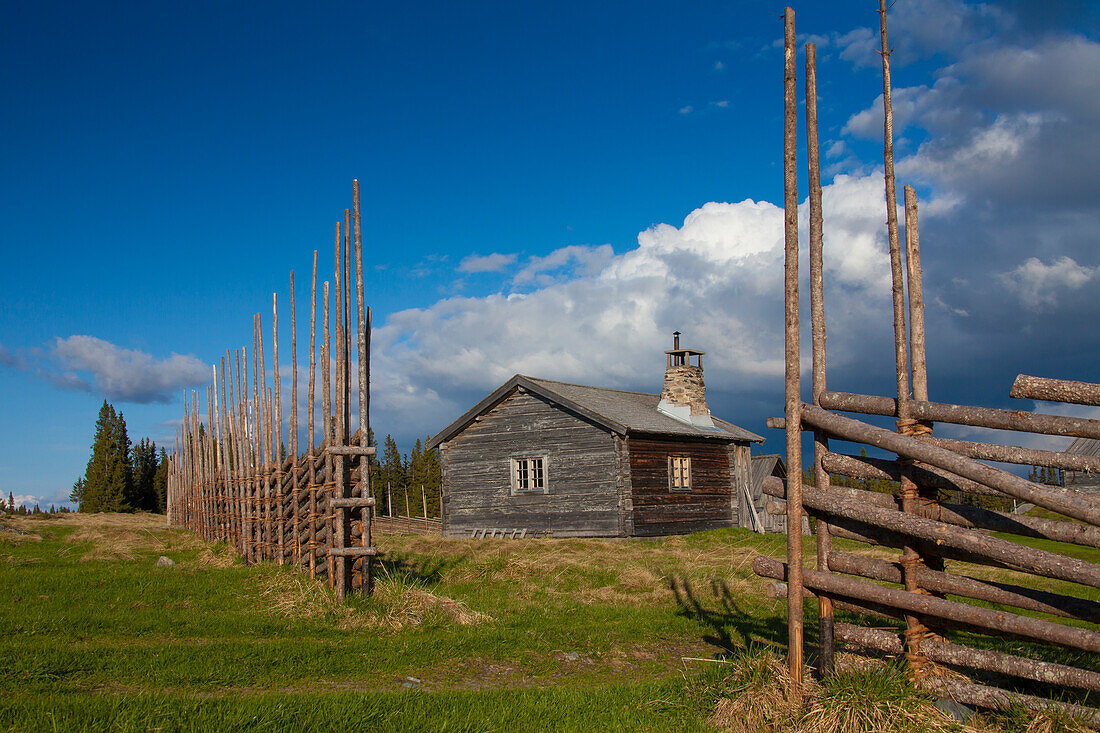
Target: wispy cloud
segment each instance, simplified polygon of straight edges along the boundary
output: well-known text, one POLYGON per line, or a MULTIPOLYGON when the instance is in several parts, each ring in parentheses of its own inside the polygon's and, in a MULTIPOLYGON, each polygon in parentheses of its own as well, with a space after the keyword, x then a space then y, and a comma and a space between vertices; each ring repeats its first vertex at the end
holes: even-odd
POLYGON ((211 378, 210 367, 195 357, 176 354, 163 358, 157 358, 143 351, 123 348, 103 339, 87 335, 74 335, 67 338, 57 338, 50 349, 50 358, 36 365, 36 372, 60 388, 103 394, 107 399, 145 404, 169 402, 179 390, 203 383, 211 378))
POLYGON ((1078 290, 1095 277, 1100 271, 1100 267, 1088 267, 1080 265, 1073 259, 1067 256, 1062 256, 1049 265, 1034 257, 1029 258, 1022 264, 1013 270, 1000 276, 1001 281, 1017 292, 1023 304, 1031 309, 1046 309, 1056 305, 1061 294, 1067 291, 1078 290))
POLYGON ((493 253, 485 256, 475 255, 468 256, 462 259, 457 269, 459 272, 468 273, 500 272, 516 261, 517 255, 513 253, 507 254, 493 253))

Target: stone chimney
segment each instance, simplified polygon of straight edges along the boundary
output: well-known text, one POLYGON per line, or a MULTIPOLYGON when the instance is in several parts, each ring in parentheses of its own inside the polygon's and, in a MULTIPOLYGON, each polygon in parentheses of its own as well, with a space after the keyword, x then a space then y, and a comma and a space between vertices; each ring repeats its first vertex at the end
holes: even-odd
POLYGON ((714 427, 706 401, 701 356, 706 352, 680 347, 680 332, 676 331, 674 335, 673 349, 666 351, 667 363, 663 389, 658 407, 658 411, 683 422, 704 428, 714 427), (691 363, 695 356, 695 364, 691 363))

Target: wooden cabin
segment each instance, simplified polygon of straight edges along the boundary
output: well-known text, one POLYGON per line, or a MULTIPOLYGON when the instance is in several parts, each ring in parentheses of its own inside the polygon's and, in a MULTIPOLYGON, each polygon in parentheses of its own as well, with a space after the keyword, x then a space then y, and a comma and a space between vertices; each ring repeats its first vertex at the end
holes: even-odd
POLYGON ((430 440, 427 447, 441 449, 443 534, 467 537, 481 529, 540 536, 657 536, 733 526, 752 526, 752 511, 741 511, 743 501, 752 504, 750 444, 764 441, 760 436, 711 415, 706 403, 700 351, 680 348, 678 332, 667 358, 663 392, 659 394, 600 388, 515 375, 430 440))

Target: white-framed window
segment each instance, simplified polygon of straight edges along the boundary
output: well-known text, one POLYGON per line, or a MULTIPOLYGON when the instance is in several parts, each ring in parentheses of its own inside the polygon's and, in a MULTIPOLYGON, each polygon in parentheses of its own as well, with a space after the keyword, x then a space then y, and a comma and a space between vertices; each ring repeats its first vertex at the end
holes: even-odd
POLYGON ((528 493, 547 493, 546 456, 523 456, 511 458, 511 485, 513 494, 528 493))
POLYGON ((690 457, 686 456, 669 456, 668 462, 669 474, 669 488, 673 491, 691 491, 691 470, 690 457))

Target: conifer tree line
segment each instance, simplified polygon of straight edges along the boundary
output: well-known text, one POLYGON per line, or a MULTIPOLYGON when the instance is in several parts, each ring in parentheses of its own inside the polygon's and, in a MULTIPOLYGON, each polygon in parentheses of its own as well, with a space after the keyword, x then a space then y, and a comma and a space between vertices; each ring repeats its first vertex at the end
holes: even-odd
POLYGON ((64 506, 58 507, 52 504, 46 509, 42 509, 36 501, 33 508, 29 508, 25 505, 16 505, 13 493, 10 490, 6 502, 2 501, 2 495, 0 495, 0 510, 9 514, 20 516, 39 516, 71 513, 71 510, 64 506))
POLYGON ((78 504, 80 512, 123 512, 144 511, 164 513, 166 509, 168 465, 166 451, 162 448, 158 451, 155 442, 145 437, 136 445, 132 445, 128 437, 124 416, 105 400, 99 412, 89 460, 84 474, 74 484, 69 498, 78 504))
MULTIPOLYGON (((442 472, 438 450, 428 450, 424 448, 429 438, 417 439, 413 447, 406 456, 401 453, 391 435, 387 435, 383 444, 380 461, 377 457, 371 459, 372 493, 377 498, 376 513, 382 516, 402 516, 423 517, 426 508, 429 519, 441 517, 440 506, 442 472)), ((375 445, 373 430, 369 435, 369 444, 375 445)))

